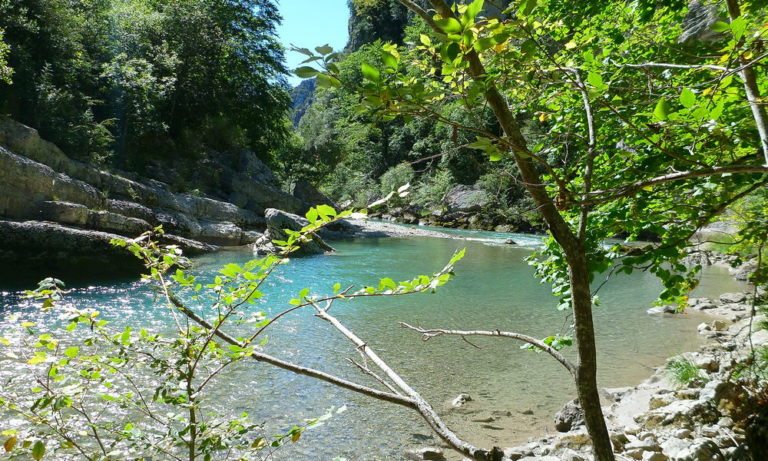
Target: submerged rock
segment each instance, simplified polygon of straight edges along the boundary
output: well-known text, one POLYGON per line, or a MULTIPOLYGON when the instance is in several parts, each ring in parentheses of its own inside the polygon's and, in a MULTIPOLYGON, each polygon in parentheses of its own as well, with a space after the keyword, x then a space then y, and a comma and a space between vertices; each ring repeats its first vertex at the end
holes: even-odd
POLYGON ((451 405, 454 407, 460 407, 464 405, 468 402, 473 400, 471 396, 470 395, 465 393, 461 393, 451 401, 451 405))
POLYGON ((429 460, 438 461, 444 460, 446 459, 443 452, 440 448, 434 447, 425 447, 425 448, 405 450, 404 455, 407 459, 418 461, 425 461, 429 460))

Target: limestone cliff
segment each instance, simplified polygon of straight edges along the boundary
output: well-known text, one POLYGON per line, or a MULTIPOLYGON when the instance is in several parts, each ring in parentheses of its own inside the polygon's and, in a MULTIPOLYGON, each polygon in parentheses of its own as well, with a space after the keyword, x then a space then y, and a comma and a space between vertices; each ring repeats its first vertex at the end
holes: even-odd
MULTIPOLYGON (((259 238, 265 226, 264 210, 275 207, 293 213, 307 209, 309 205, 299 198, 281 191, 269 169, 251 152, 241 152, 239 166, 215 177, 225 199, 171 192, 166 184, 157 180, 143 179, 127 173, 101 170, 71 159, 54 145, 40 138, 36 130, 8 119, 0 121, 0 266, 9 267, 25 266, 25 272, 42 276, 56 275, 43 266, 46 258, 70 260, 74 265, 82 254, 79 250, 87 247, 89 254, 116 254, 121 251, 104 244, 110 239, 104 235, 132 237, 161 224, 169 237, 190 251, 209 251, 216 248, 212 245, 230 246, 250 244, 259 238)), ((135 265, 125 264, 125 273, 135 273, 135 265)))

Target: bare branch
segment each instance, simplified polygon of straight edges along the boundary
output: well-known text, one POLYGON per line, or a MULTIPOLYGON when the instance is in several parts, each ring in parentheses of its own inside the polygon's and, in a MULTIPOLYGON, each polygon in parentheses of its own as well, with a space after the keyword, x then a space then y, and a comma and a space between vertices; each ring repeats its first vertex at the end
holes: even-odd
MULTIPOLYGON (((301 366, 254 350, 247 355, 254 360, 270 364, 295 373, 315 378, 358 393, 381 400, 412 408, 417 408, 417 402, 410 398, 382 391, 352 382, 318 370, 301 366)), ((205 328, 210 329, 215 328, 209 322, 184 306, 176 297, 169 296, 173 303, 182 313, 205 328)), ((216 330, 216 336, 223 340, 228 344, 244 348, 249 346, 220 330, 216 330)))
POLYGON ((599 197, 589 198, 580 203, 587 203, 592 204, 608 202, 623 197, 631 195, 642 189, 674 181, 690 179, 701 177, 721 175, 731 173, 753 173, 768 174, 768 166, 748 165, 731 165, 722 167, 714 167, 697 170, 672 173, 660 176, 647 180, 634 182, 613 190, 594 191, 588 195, 599 197))
POLYGON ((474 459, 481 460, 491 460, 502 459, 503 451, 496 447, 489 451, 478 448, 461 439, 450 429, 446 426, 442 419, 426 400, 401 377, 363 341, 337 319, 315 303, 314 305, 317 317, 328 322, 352 342, 362 354, 373 362, 409 399, 416 403, 416 409, 433 430, 437 434, 455 450, 474 459))
POLYGON ((346 359, 365 373, 369 375, 385 386, 391 391, 396 394, 400 395, 396 388, 375 373, 366 366, 350 358, 351 359, 346 359))
POLYGON ((524 342, 540 349, 547 353, 563 365, 574 377, 577 371, 574 365, 558 351, 540 340, 524 334, 495 330, 486 331, 482 330, 465 330, 433 329, 424 329, 419 327, 415 327, 405 322, 400 322, 400 326, 423 334, 421 339, 425 341, 441 335, 474 336, 501 337, 515 339, 524 342))

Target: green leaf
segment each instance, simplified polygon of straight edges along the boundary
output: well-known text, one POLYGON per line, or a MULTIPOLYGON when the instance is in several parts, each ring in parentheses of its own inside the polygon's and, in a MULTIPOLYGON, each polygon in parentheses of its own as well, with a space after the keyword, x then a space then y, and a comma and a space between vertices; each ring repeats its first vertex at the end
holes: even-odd
POLYGON ((537 4, 537 0, 525 0, 525 2, 520 12, 522 15, 526 16, 530 14, 536 6, 537 4))
POLYGON ((483 8, 484 0, 476 0, 467 6, 465 14, 469 21, 473 21, 483 8))
POLYGON ((462 31, 462 27, 458 20, 451 18, 447 18, 443 19, 440 19, 435 22, 440 29, 447 33, 457 33, 462 31))
POLYGON ((420 41, 423 45, 428 46, 432 46, 432 44, 431 40, 428 36, 424 34, 420 34, 420 41))
POLYGON ((713 24, 712 23, 711 29, 717 32, 724 32, 729 30, 730 28, 729 24, 725 22, 721 21, 718 21, 713 24))
POLYGON ((587 79, 588 83, 589 83, 593 86, 599 89, 601 89, 605 88, 605 85, 601 75, 595 72, 589 72, 587 79))
POLYGON ((341 82, 337 78, 321 73, 317 73, 317 83, 319 87, 324 88, 338 88, 342 86, 341 82))
POLYGON ((34 444, 32 448, 32 457, 36 460, 38 461, 42 459, 45 454, 46 450, 45 444, 40 440, 37 440, 34 444))
POLYGON ((733 33, 734 38, 738 41, 742 38, 747 28, 747 24, 746 20, 742 17, 738 17, 731 22, 730 28, 733 33))
POLYGON ((463 248, 463 249, 455 253, 449 262, 449 265, 453 265, 464 257, 466 252, 466 248, 463 248))
POLYGON ((326 45, 316 47, 315 50, 320 54, 324 56, 329 54, 333 52, 333 48, 330 46, 326 44, 326 45))
POLYGON ((669 105, 665 99, 660 99, 655 107, 653 114, 655 120, 659 121, 663 121, 667 120, 669 112, 669 105))
POLYGON ((477 51, 480 52, 489 49, 494 46, 495 42, 492 38, 482 38, 475 42, 474 46, 477 51))
POLYGON ((315 56, 313 52, 306 48, 294 48, 291 50, 305 55, 311 57, 315 56))
POLYGON ((364 62, 361 66, 362 74, 366 79, 376 83, 380 82, 381 78, 379 70, 372 66, 364 62))
POLYGON ((71 347, 66 348, 63 353, 69 358, 73 358, 78 355, 79 351, 79 347, 75 346, 71 346, 71 347))
POLYGON ((305 215, 308 221, 313 222, 317 220, 318 218, 318 213, 316 209, 314 208, 310 208, 310 209, 305 215))
POLYGON ((322 216, 328 216, 335 217, 337 214, 336 210, 332 207, 328 205, 318 205, 316 208, 318 213, 322 216))
POLYGON ((446 60, 451 62, 455 60, 459 54, 460 54, 461 50, 460 46, 456 43, 445 44, 442 50, 442 55, 446 60))
POLYGON ((386 277, 388 278, 383 278, 380 280, 379 289, 381 291, 388 289, 394 290, 397 288, 397 284, 395 283, 393 279, 386 277))
POLYGON ((307 66, 303 66, 298 68, 294 70, 294 74, 301 78, 311 78, 316 76, 320 72, 312 67, 307 66))
POLYGON ((337 283, 334 284, 333 289, 334 294, 340 293, 339 292, 341 288, 341 284, 337 282, 337 283))
POLYGON ((686 108, 692 107, 695 103, 696 97, 694 93, 688 88, 684 88, 681 92, 680 97, 680 101, 682 105, 686 108))
POLYGON ((395 56, 388 52, 382 50, 381 54, 382 60, 386 66, 390 68, 397 69, 398 67, 399 61, 395 56))

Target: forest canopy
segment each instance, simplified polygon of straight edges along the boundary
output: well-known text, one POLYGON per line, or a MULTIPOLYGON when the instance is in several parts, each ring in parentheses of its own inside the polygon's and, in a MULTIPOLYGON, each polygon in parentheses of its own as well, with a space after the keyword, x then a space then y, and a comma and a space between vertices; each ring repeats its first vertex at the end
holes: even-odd
POLYGON ((76 0, 30 0, 22 1, 0 1, 0 30, 4 32, 5 47, 0 46, 0 77, 9 79, 3 58, 13 73, 12 84, 0 84, 0 112, 40 130, 41 134, 73 157, 86 161, 139 169, 147 159, 192 158, 205 149, 249 148, 265 156, 287 136, 283 119, 289 103, 284 77, 283 50, 274 33, 280 17, 272 0, 76 0))

